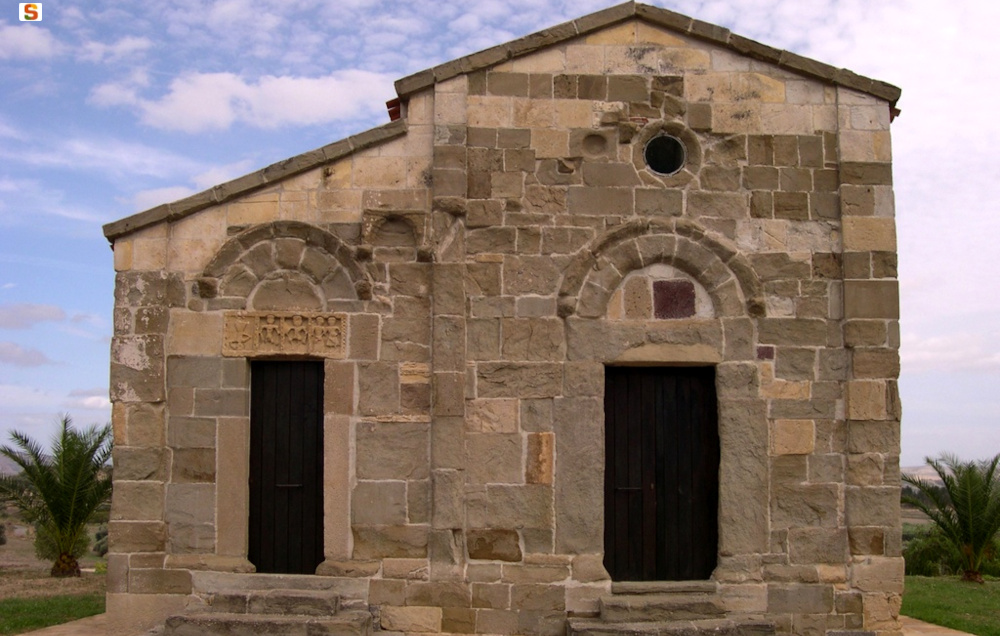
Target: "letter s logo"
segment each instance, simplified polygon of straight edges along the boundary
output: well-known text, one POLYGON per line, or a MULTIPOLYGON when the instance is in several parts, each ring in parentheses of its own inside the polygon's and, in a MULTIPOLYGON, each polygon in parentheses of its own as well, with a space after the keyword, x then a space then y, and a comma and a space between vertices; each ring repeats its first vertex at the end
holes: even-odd
POLYGON ((20 21, 41 21, 42 7, 41 3, 24 3, 19 5, 21 10, 20 21))

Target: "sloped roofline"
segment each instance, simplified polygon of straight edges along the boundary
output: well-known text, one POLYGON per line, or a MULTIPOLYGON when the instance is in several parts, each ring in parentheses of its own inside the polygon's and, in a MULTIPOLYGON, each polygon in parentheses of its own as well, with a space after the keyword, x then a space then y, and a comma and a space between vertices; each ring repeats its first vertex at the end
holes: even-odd
POLYGON ((888 83, 859 75, 847 69, 842 69, 784 50, 774 48, 736 34, 725 28, 705 22, 665 9, 634 2, 626 2, 473 54, 419 72, 396 81, 394 86, 400 98, 405 98, 436 83, 467 73, 471 73, 604 28, 631 19, 636 19, 728 49, 740 55, 771 64, 823 82, 842 86, 886 100, 894 107, 901 94, 901 89, 888 83))
POLYGON ((113 244, 116 239, 125 235, 164 221, 175 221, 206 208, 231 201, 250 192, 348 156, 354 153, 406 134, 407 126, 403 118, 282 161, 193 195, 168 204, 163 204, 153 208, 104 225, 103 230, 105 237, 113 244))
MULTIPOLYGON (((463 74, 475 72, 631 19, 637 19, 732 51, 740 55, 776 66, 825 83, 846 87, 886 101, 894 108, 902 90, 888 83, 863 76, 784 50, 774 48, 736 34, 725 28, 665 9, 629 1, 416 73, 395 81, 395 90, 402 100, 437 83, 463 74)), ((186 198, 141 212, 103 226, 104 235, 112 244, 119 237, 164 221, 174 221, 206 208, 227 202, 268 185, 345 157, 355 152, 403 135, 407 132, 404 118, 290 158, 186 198)))

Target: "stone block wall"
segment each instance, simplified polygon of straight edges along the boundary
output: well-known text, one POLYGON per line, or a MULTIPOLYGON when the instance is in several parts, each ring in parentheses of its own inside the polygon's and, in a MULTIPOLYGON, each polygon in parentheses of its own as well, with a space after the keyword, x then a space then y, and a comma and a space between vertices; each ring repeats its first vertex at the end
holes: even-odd
POLYGON ((182 608, 192 590, 192 570, 253 571, 246 558, 249 359, 284 355, 325 358, 325 559, 317 574, 365 581, 362 595, 386 631, 562 634, 567 616, 594 616, 611 583, 603 563, 604 366, 611 364, 715 366, 721 459, 717 592, 731 616, 765 616, 785 633, 896 632, 902 581, 899 514, 898 298, 887 101, 832 82, 826 83, 635 18, 509 59, 488 51, 463 61, 463 70, 405 92, 405 126, 396 123, 289 161, 313 166, 269 183, 269 168, 244 178, 257 189, 222 202, 231 183, 210 191, 215 205, 126 234, 115 241, 116 301, 112 372, 117 471, 109 567, 109 609, 118 627, 146 625, 182 608), (244 349, 234 316, 269 316, 340 331, 319 349, 244 349), (686 162, 676 174, 659 174, 645 163, 644 144, 664 133, 683 143, 686 162))

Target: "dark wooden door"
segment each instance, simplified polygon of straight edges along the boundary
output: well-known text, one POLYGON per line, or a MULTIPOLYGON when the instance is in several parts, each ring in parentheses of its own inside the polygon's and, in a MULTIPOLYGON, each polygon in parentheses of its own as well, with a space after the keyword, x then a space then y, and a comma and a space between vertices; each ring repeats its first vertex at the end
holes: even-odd
POLYGON ((605 410, 606 463, 605 468, 605 565, 613 580, 633 581, 656 580, 708 580, 717 563, 719 442, 714 368, 690 367, 606 367, 605 410))
POLYGON ((251 365, 250 486, 250 497, 248 558, 256 567, 258 572, 312 574, 323 559, 323 363, 314 361, 253 361, 251 365))

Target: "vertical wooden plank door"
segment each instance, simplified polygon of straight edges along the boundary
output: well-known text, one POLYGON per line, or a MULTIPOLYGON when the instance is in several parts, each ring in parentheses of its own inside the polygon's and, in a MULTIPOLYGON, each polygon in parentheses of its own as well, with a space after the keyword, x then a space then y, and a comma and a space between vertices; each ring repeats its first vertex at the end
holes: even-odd
POLYGON ((252 361, 251 366, 250 482, 248 558, 256 567, 258 572, 312 574, 323 559, 323 363, 315 361, 252 361))
POLYGON ((614 581, 708 580, 717 563, 719 442, 714 367, 605 367, 605 566, 614 581))

